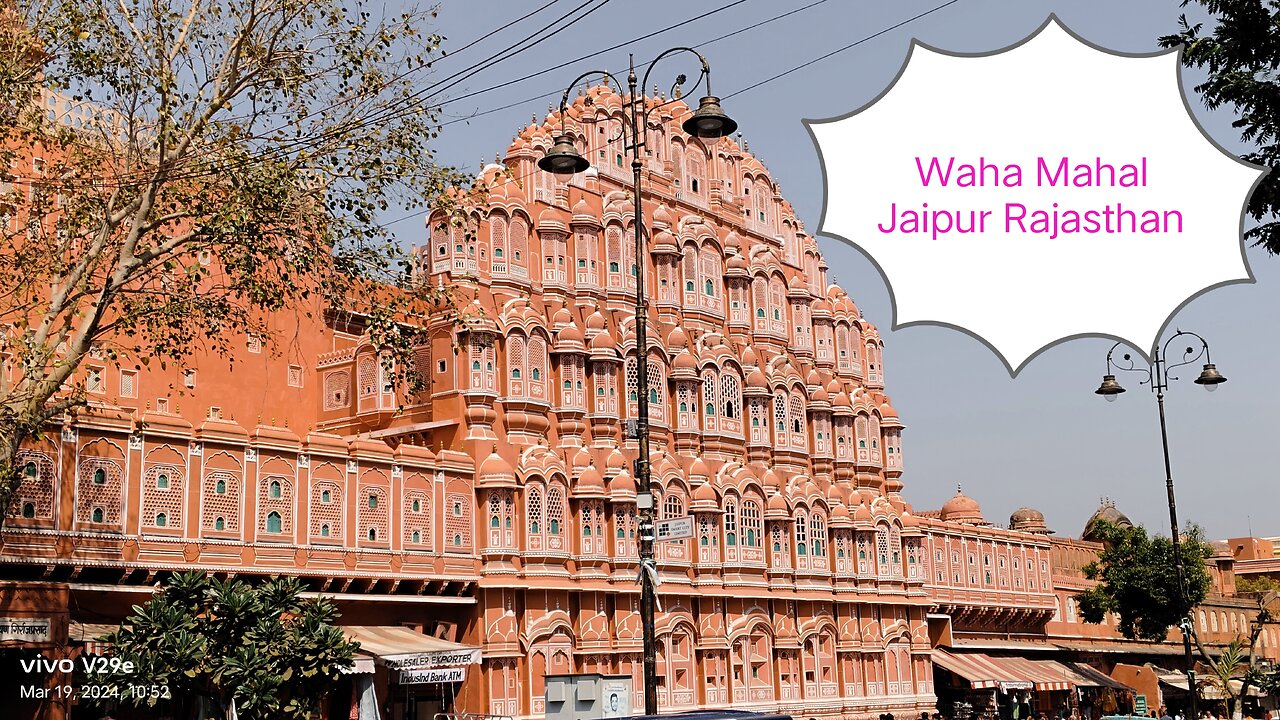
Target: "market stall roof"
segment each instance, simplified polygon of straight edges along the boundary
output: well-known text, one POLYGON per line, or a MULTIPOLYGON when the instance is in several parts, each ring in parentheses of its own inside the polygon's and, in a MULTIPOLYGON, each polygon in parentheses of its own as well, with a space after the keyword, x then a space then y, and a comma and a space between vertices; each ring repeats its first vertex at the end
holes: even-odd
POLYGON ((361 652, 374 656, 382 663, 396 669, 460 666, 480 663, 480 649, 419 633, 411 628, 399 626, 343 626, 342 628, 348 639, 360 643, 361 652))
POLYGON ((1131 689, 1090 667, 1044 659, 1033 659, 1021 657, 995 657, 980 653, 958 653, 939 648, 933 651, 935 661, 939 665, 969 681, 972 687, 976 689, 999 687, 1003 689, 1035 689, 1043 691, 1066 690, 1076 687, 1107 687, 1115 689, 1131 689))
POLYGON ((1129 686, 1093 667, 1075 662, 1065 662, 1067 666, 1081 677, 1075 683, 1076 687, 1085 688, 1110 688, 1116 691, 1133 691, 1129 686))
MULTIPOLYGON (((1188 684, 1186 675, 1181 673, 1167 673, 1159 675, 1159 683, 1187 692, 1188 684)), ((1203 698, 1211 700, 1223 699, 1220 689, 1213 684, 1199 683, 1199 693, 1203 698)), ((1243 684, 1242 680, 1232 679, 1229 684, 1232 694, 1238 696, 1243 684)), ((1255 686, 1251 686, 1248 693, 1252 697, 1262 697, 1266 694, 1255 686)))
POLYGON ((1031 689, 1035 684, 1024 677, 1006 662, 981 653, 954 653, 936 647, 932 652, 933 661, 938 665, 967 680, 973 689, 998 688, 1006 690, 1013 689, 1031 689))
POLYGON ((105 653, 108 646, 102 639, 119 629, 119 625, 107 623, 89 623, 77 621, 70 621, 68 635, 70 642, 83 644, 85 654, 92 655, 100 655, 105 653))

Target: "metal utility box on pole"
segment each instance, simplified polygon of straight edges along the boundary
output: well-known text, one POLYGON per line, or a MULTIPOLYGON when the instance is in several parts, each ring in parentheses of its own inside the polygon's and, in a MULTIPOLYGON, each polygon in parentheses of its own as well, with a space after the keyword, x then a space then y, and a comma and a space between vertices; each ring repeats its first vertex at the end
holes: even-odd
POLYGON ((632 677, 627 675, 605 675, 589 673, 585 674, 545 675, 545 720, 599 720, 603 718, 618 718, 632 715, 632 702, 633 684, 632 677))

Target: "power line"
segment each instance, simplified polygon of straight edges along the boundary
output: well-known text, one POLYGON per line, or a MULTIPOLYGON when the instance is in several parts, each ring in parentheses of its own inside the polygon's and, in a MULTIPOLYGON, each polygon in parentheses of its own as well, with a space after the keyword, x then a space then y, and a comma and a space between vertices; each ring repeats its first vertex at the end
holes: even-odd
MULTIPOLYGON (((524 77, 499 85, 473 92, 448 101, 444 104, 458 101, 556 70, 566 66, 619 48, 635 42, 641 41, 683 25, 706 17, 746 1, 740 0, 720 8, 632 40, 524 77)), ((757 28, 822 4, 829 0, 817 0, 806 5, 755 23, 718 37, 693 46, 698 49, 757 28)), ((441 123, 441 127, 502 111, 537 100, 555 96, 559 91, 553 91, 530 98, 441 123)))
MULTIPOLYGON (((551 0, 540 7, 493 30, 467 44, 451 53, 455 57, 471 47, 514 25, 535 15, 559 1, 560 0, 551 0)), ((450 53, 443 53, 441 57, 447 57, 450 53)))
MULTIPOLYGON (((568 66, 647 39, 705 18, 744 3, 749 0, 736 0, 727 4, 715 9, 666 27, 615 45, 522 77, 465 94, 445 101, 442 105, 463 100, 499 89, 543 75, 568 66)), ((828 0, 819 0, 806 7, 822 3, 828 0)), ((485 111, 484 115, 495 111, 485 111)))
POLYGON ((758 87, 791 74, 840 53, 850 49, 921 18, 943 9, 960 1, 961 0, 950 0, 939 5, 870 35, 864 37, 854 42, 773 76, 738 90, 724 97, 725 100, 750 91, 758 87))

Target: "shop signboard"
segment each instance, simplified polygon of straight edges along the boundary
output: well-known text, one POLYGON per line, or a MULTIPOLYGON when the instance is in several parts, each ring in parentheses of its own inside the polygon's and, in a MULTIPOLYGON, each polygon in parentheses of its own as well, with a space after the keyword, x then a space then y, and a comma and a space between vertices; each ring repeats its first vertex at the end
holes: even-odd
POLYGON ((1136 715, 1145 717, 1148 713, 1147 699, 1145 695, 1139 694, 1135 696, 1134 703, 1134 714, 1136 715))
POLYGON ((477 648, 465 648, 460 650, 434 651, 399 655, 383 656, 383 661, 386 666, 394 670, 426 669, 431 668, 452 667, 479 664, 481 657, 481 651, 477 648))
POLYGON ((465 678, 466 669, 462 667, 447 667, 426 669, 404 670, 399 673, 399 685, 454 683, 462 682, 465 678))
POLYGON ((51 628, 49 618, 0 617, 0 642, 7 641, 15 641, 33 643, 48 643, 51 639, 51 628))

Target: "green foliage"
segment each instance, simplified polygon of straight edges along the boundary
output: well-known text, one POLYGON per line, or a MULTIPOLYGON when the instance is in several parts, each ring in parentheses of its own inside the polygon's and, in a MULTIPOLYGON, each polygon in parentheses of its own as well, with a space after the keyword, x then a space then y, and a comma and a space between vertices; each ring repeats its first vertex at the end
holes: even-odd
POLYGON ((422 89, 442 39, 425 31, 435 13, 410 7, 397 15, 369 0, 221 0, 210 4, 199 0, 11 0, 0 14, 0 324, 0 346, 15 374, 0 373, 0 510, 21 478, 11 460, 21 444, 39 435, 51 420, 84 404, 83 360, 92 352, 118 367, 184 363, 197 351, 229 356, 248 333, 272 342, 274 332, 289 338, 291 320, 326 312, 351 313, 396 368, 408 368, 423 325, 457 316, 452 290, 420 283, 405 249, 377 219, 388 208, 440 206, 463 217, 483 193, 461 190, 470 180, 435 163, 430 146, 440 133, 439 108, 422 89))
MULTIPOLYGON (((1278 30, 1280 6, 1275 0, 1184 0, 1183 7, 1194 2, 1215 16, 1210 32, 1201 23, 1191 24, 1184 15, 1179 20, 1180 32, 1158 39, 1162 47, 1170 48, 1186 44, 1182 60, 1187 66, 1207 70, 1209 79, 1195 87, 1207 109, 1231 106, 1237 115, 1233 125, 1254 149, 1240 157, 1246 161, 1270 168, 1280 165, 1280 37, 1278 30)), ((1245 236, 1274 254, 1280 254, 1280 223, 1274 219, 1280 207, 1280 173, 1272 172, 1263 178, 1251 196, 1247 211, 1257 225, 1246 230, 1245 236)))
POLYGON ((1120 619, 1118 628, 1126 638, 1156 641, 1164 640, 1170 627, 1177 626, 1190 610, 1202 602, 1211 586, 1211 578, 1204 562, 1213 554, 1198 527, 1189 527, 1181 536, 1181 554, 1187 594, 1185 607, 1179 591, 1172 543, 1169 538, 1149 535, 1143 527, 1126 528, 1100 520, 1094 527, 1094 536, 1105 545, 1097 560, 1082 568, 1087 578, 1099 581, 1096 586, 1075 596, 1083 618, 1088 623, 1101 623, 1106 613, 1116 613, 1120 619))
POLYGON ((1236 592, 1240 595, 1252 595, 1263 596, 1270 592, 1275 592, 1280 593, 1280 580, 1261 575, 1255 578, 1240 576, 1236 576, 1236 592))
POLYGON ((176 717, 186 717, 195 712, 195 698, 205 698, 226 711, 233 699, 241 720, 285 718, 295 720, 319 716, 322 701, 344 668, 351 668, 358 644, 347 641, 340 629, 332 625, 339 615, 331 602, 322 598, 305 600, 299 597, 304 585, 295 577, 273 578, 256 587, 239 580, 219 581, 195 572, 175 575, 167 586, 139 607, 108 640, 114 657, 134 663, 134 673, 116 672, 102 679, 117 690, 110 695, 137 706, 154 706, 161 700, 154 696, 133 696, 131 687, 166 686, 181 708, 176 717))

